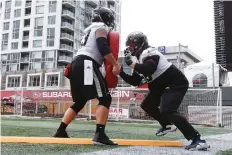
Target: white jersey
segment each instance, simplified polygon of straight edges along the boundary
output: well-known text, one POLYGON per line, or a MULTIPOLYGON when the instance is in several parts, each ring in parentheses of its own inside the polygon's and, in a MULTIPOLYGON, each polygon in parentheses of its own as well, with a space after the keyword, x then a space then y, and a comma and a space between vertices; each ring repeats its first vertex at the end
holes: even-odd
POLYGON ((139 63, 142 64, 146 58, 154 55, 158 55, 159 56, 159 60, 156 71, 151 75, 151 77, 152 79, 148 81, 150 82, 156 79, 157 78, 167 70, 172 64, 169 62, 167 60, 164 56, 164 55, 159 52, 158 49, 151 47, 143 51, 139 58, 139 63))
POLYGON ((78 51, 76 54, 76 56, 79 55, 85 55, 95 60, 100 66, 102 65, 104 61, 104 57, 103 57, 98 49, 96 39, 95 34, 98 29, 103 29, 107 31, 108 33, 110 30, 110 28, 103 23, 101 22, 94 22, 88 27, 84 30, 85 35, 82 40, 82 46, 78 51))

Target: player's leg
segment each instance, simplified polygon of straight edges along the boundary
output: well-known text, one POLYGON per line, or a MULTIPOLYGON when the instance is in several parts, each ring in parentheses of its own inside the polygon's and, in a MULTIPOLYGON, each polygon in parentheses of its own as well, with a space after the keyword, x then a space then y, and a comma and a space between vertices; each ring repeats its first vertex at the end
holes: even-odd
POLYGON ((106 135, 105 130, 106 125, 108 118, 109 110, 110 104, 111 106, 111 101, 112 99, 110 94, 107 95, 103 97, 98 98, 99 100, 99 104, 96 110, 96 128, 95 135, 92 141, 93 141, 93 144, 98 145, 117 145, 117 144, 110 140, 108 136, 106 135))
POLYGON ((105 127, 108 119, 109 109, 109 108, 111 104, 112 98, 109 92, 106 81, 105 80, 102 75, 102 74, 97 67, 94 67, 94 82, 96 93, 98 97, 99 103, 96 110, 96 130, 95 135, 92 141, 93 141, 93 144, 98 145, 117 145, 117 144, 110 140, 106 134, 105 133, 105 127))
POLYGON ((164 116, 171 122, 180 130, 187 140, 192 140, 192 142, 188 147, 187 145, 186 149, 191 150, 197 149, 198 150, 204 150, 208 148, 209 148, 209 146, 206 142, 205 140, 201 140, 201 136, 198 131, 194 129, 192 125, 186 120, 186 118, 181 115, 177 110, 179 107, 183 99, 188 88, 186 87, 187 88, 169 89, 163 96, 163 102, 162 102, 160 107, 161 113, 164 116))
POLYGON ((79 111, 83 108, 86 103, 86 101, 82 100, 78 100, 69 108, 68 108, 64 115, 64 116, 61 123, 54 136, 55 137, 65 138, 69 138, 69 137, 66 131, 67 126, 68 126, 75 117, 79 111))
POLYGON ((152 92, 149 92, 148 94, 143 101, 141 105, 141 108, 149 115, 159 122, 162 127, 157 131, 156 135, 158 136, 162 136, 170 132, 176 131, 177 128, 168 121, 165 117, 161 116, 159 107, 160 105, 160 100, 162 93, 164 89, 165 88, 160 88, 162 89, 157 89, 152 92))
POLYGON ((67 109, 65 113, 61 123, 54 136, 54 137, 58 137, 69 138, 67 133, 66 130, 67 127, 75 117, 79 111, 83 108, 87 101, 84 97, 82 90, 84 89, 82 85, 82 82, 84 78, 83 65, 83 61, 79 60, 80 61, 73 61, 74 65, 72 65, 70 73, 71 75, 70 79, 70 83, 72 98, 74 103, 71 107, 67 109), (77 74, 72 74, 72 72, 74 72, 77 74))

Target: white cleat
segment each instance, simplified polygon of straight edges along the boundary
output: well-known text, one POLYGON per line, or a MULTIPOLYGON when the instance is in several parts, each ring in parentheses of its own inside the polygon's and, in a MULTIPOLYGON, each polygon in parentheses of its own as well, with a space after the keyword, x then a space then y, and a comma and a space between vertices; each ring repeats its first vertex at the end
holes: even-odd
POLYGON ((177 130, 177 127, 174 125, 167 125, 164 129, 163 127, 161 128, 157 131, 156 136, 163 136, 170 132, 173 132, 177 130))

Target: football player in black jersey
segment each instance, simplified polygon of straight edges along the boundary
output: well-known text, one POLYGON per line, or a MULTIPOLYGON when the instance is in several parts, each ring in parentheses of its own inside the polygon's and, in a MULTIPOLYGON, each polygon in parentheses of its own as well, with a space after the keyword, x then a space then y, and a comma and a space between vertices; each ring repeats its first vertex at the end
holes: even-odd
POLYGON ((192 140, 191 144, 185 147, 185 149, 190 150, 205 150, 210 147, 205 140, 201 140, 201 135, 193 127, 177 110, 181 103, 188 89, 189 84, 187 79, 183 73, 172 64, 155 48, 149 46, 147 38, 142 32, 134 32, 128 35, 126 42, 125 59, 126 64, 133 69, 133 74, 131 75, 126 74, 122 69, 120 73, 121 78, 126 82, 134 86, 140 85, 141 81, 144 80, 148 83, 149 92, 150 91, 141 104, 141 108, 148 114, 152 117, 159 122, 162 127, 157 131, 156 135, 161 136, 174 131, 178 128, 183 134, 187 140, 192 140), (162 96, 162 102, 160 101, 162 96))

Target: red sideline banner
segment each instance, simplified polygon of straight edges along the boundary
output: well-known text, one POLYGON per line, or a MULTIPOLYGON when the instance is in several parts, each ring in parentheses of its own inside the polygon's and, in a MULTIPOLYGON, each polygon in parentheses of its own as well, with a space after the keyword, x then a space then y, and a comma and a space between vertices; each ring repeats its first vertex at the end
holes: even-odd
MULTIPOLYGON (((45 100, 54 101, 58 101, 56 100, 65 101, 72 101, 72 97, 71 92, 70 90, 22 90, 24 91, 18 90, 3 90, 2 89, 1 94, 2 99, 7 97, 16 96, 20 97, 19 96, 23 95, 24 98, 29 98, 34 100, 35 101, 47 101, 45 100)), ((114 101, 117 101, 119 97, 121 101, 122 100, 130 100, 130 99, 135 97, 133 92, 131 91, 126 90, 126 91, 121 90, 119 91, 115 90, 111 90, 110 92, 114 101)), ((140 93, 137 93, 136 98, 137 99, 143 99, 144 97, 144 95, 140 93)))
POLYGON ((117 114, 118 116, 118 118, 128 119, 129 117, 129 110, 124 108, 119 108, 119 109, 114 107, 110 107, 109 116, 109 117, 113 118, 117 118, 117 114))

